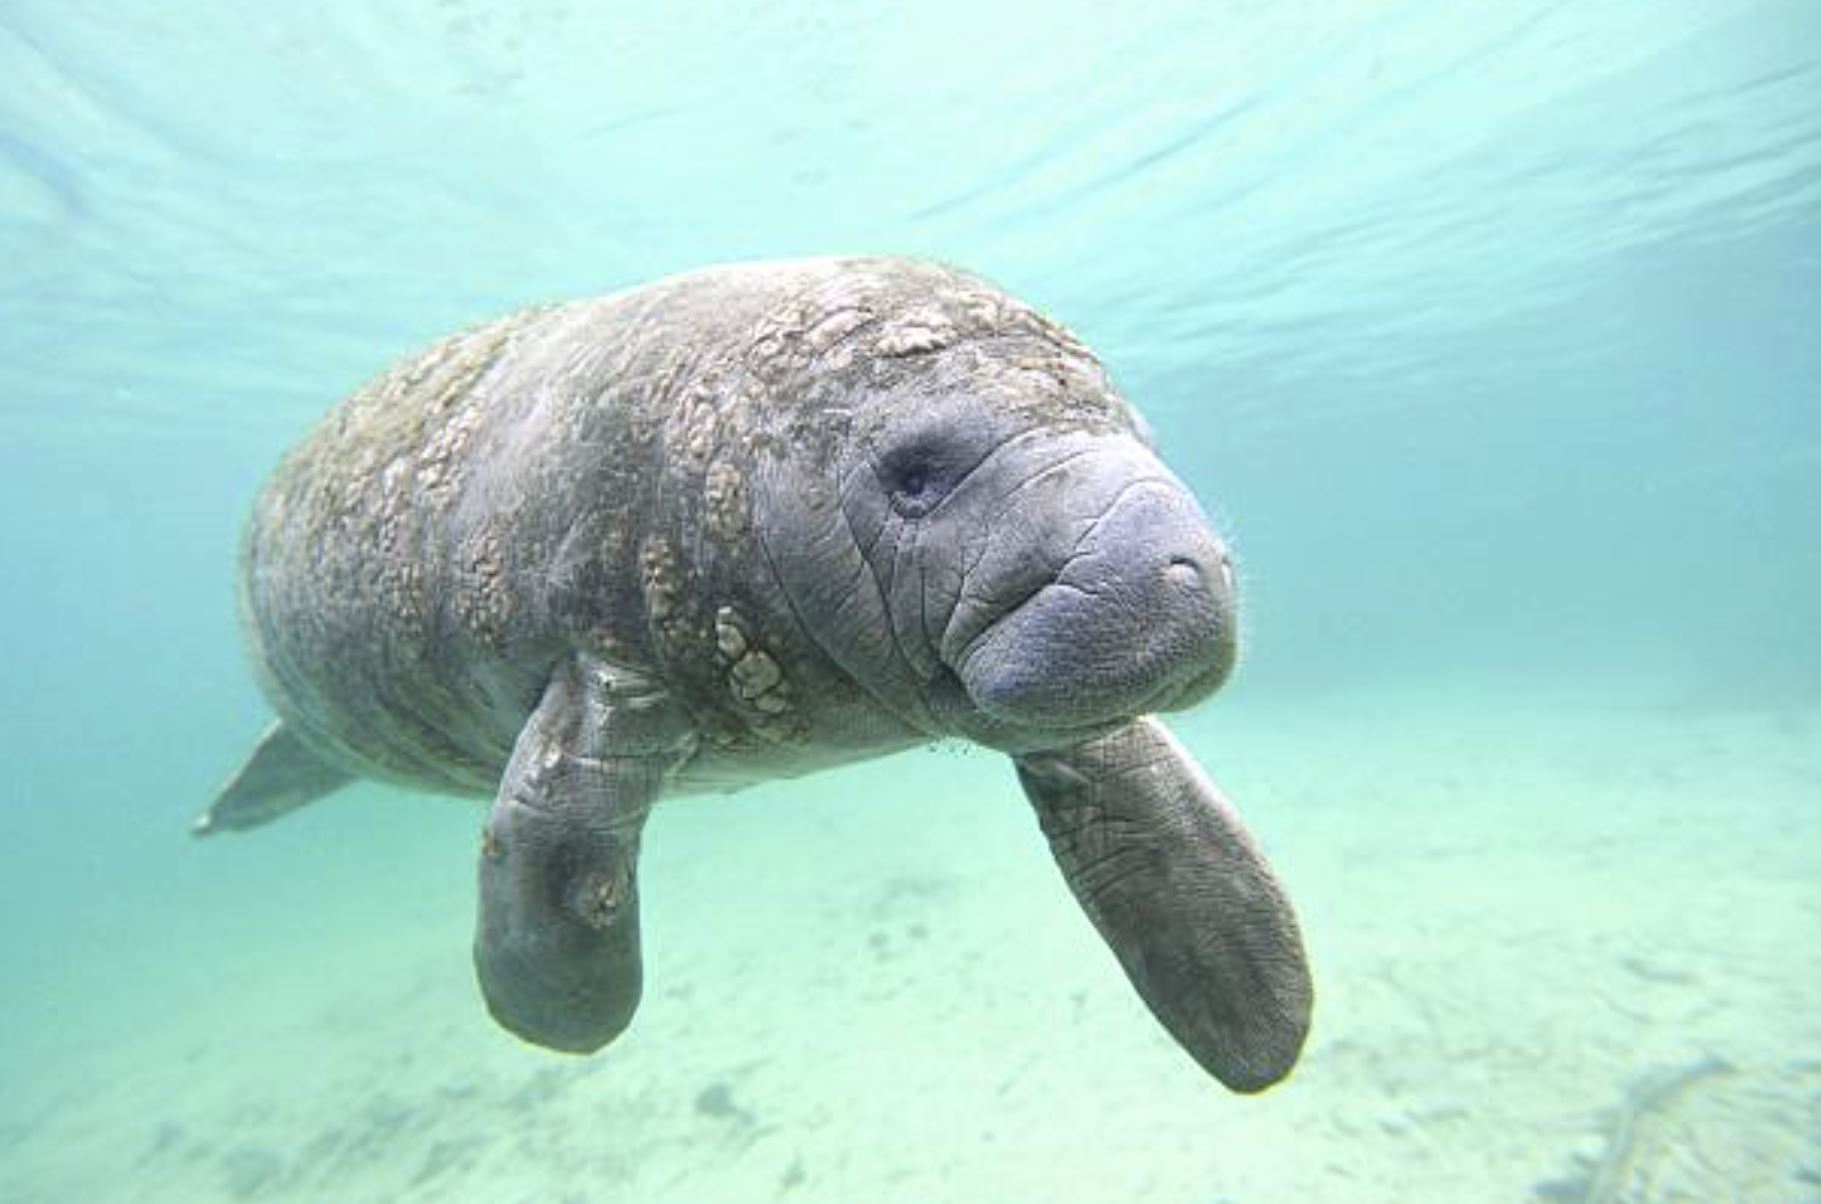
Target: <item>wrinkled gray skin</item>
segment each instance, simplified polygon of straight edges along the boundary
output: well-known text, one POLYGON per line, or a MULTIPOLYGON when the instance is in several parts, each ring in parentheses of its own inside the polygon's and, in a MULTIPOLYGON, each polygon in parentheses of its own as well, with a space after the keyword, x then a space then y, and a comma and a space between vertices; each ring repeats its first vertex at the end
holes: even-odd
POLYGON ((1296 924, 1280 889, 1231 808, 1150 713, 1192 705, 1223 681, 1236 655, 1232 576, 1225 547, 1091 354, 1063 329, 982 281, 936 264, 875 259, 772 263, 705 271, 598 300, 530 310, 456 336, 386 373, 338 409, 284 461, 258 500, 243 548, 243 608, 253 660, 279 719, 196 829, 252 827, 360 776, 494 799, 482 839, 476 969, 492 1014, 524 1038, 559 1050, 594 1051, 629 1024, 641 992, 636 865, 643 819, 660 794, 724 790, 958 736, 1009 754, 1067 881, 1152 1011, 1200 1064, 1236 1091, 1261 1090, 1290 1071, 1306 1034, 1312 995, 1296 924))

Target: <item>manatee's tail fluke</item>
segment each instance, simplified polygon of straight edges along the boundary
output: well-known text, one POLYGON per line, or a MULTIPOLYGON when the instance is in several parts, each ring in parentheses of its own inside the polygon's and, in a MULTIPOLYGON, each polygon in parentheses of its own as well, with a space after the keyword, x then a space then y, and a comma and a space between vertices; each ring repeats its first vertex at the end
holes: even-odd
POLYGON ((263 734, 251 754, 227 782, 210 806, 191 823, 192 835, 204 836, 227 830, 242 830, 262 825, 334 791, 353 780, 353 774, 322 759, 280 721, 273 722, 263 734))

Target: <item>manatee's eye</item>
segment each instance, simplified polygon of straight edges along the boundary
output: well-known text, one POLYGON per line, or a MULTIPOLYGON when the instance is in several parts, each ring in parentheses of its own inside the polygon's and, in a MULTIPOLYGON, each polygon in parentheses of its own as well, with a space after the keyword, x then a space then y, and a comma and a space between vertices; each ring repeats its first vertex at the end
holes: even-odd
POLYGON ((869 447, 872 471, 896 515, 916 519, 940 507, 1009 436, 1007 425, 990 422, 990 415, 975 415, 964 407, 932 404, 918 411, 907 408, 907 421, 881 432, 869 447))
POLYGON ((945 495, 948 475, 939 449, 921 445, 914 445, 893 452, 882 459, 878 468, 881 482, 888 492, 894 510, 908 517, 917 517, 931 510, 945 495))

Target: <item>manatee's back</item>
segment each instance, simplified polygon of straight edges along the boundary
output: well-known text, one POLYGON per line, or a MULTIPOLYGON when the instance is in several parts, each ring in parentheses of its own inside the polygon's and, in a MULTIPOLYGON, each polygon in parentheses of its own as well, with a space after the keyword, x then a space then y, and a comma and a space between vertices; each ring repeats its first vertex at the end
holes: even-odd
POLYGON ((665 298, 646 292, 528 310, 451 337, 382 374, 326 417, 281 463, 255 503, 242 548, 242 622, 263 689, 287 726, 322 756, 358 773, 456 793, 492 793, 521 725, 557 661, 574 643, 578 628, 606 624, 634 664, 644 658, 642 602, 629 555, 658 486, 663 376, 689 349, 665 316, 665 298))
POLYGON ((461 792, 489 790, 512 740, 509 711, 524 707, 525 677, 510 672, 515 616, 499 558, 484 529, 462 538, 462 502, 473 483, 473 453, 519 397, 513 390, 485 387, 515 342, 550 321, 551 310, 533 310, 452 337, 381 375, 331 413, 287 456, 261 491, 245 531, 241 565, 242 620, 253 661, 267 696, 289 727, 318 751, 360 773, 461 792))

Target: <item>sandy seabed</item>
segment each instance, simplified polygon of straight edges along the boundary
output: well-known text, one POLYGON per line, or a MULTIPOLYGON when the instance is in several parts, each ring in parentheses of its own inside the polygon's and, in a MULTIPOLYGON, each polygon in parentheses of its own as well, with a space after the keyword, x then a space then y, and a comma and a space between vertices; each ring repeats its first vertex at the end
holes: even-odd
POLYGON ((15 1204, 112 1201, 836 1202, 875 1201, 1573 1201, 1821 1201, 1821 838, 1821 712, 1794 710, 1615 709, 1586 701, 1500 701, 1441 688, 1260 708, 1228 701, 1175 724, 1267 846, 1299 909, 1318 983, 1316 1030, 1296 1074, 1262 1097, 1234 1097, 1206 1078, 1151 1020, 1061 883, 1007 766, 988 753, 947 748, 725 798, 669 802, 653 817, 645 847, 646 1000, 631 1031, 601 1056, 567 1059, 517 1044, 486 1019, 467 962, 477 809, 362 788, 261 833, 169 852, 182 883, 124 882, 115 908, 59 945, 32 983, 16 985, 0 1059, 0 1198, 15 1204))

